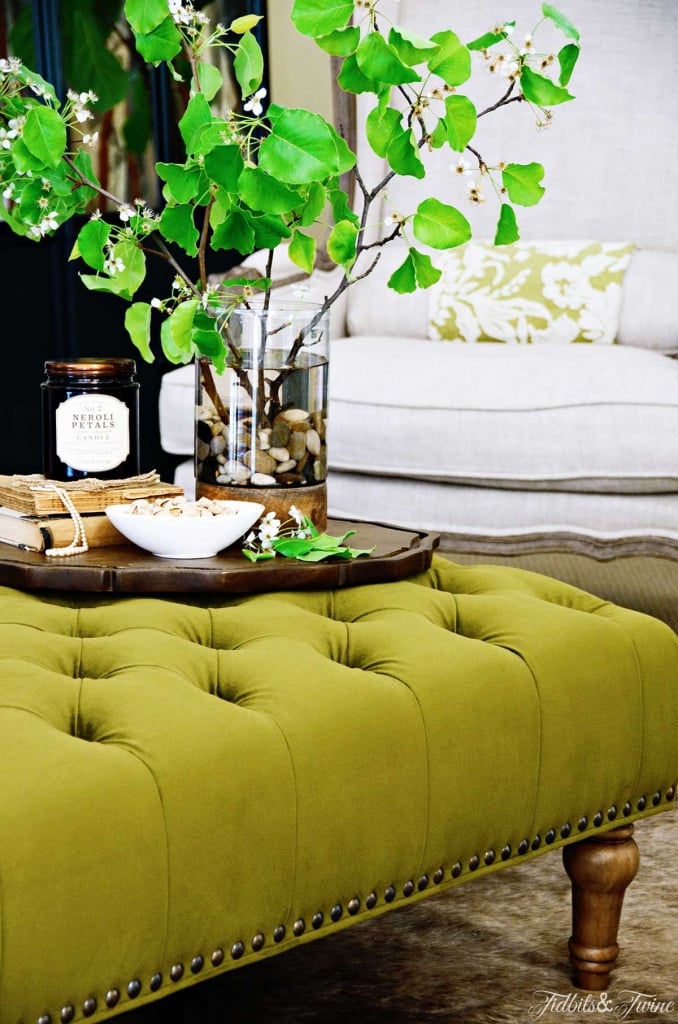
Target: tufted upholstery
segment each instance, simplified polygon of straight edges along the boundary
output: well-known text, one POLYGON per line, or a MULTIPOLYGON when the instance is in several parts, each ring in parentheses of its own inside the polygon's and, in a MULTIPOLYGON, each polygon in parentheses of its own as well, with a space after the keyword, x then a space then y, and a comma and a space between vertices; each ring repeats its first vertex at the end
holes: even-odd
POLYGON ((0 587, 0 1023, 5 1024, 107 1016, 395 906, 603 829, 665 809, 673 803, 678 772, 678 640, 664 624, 532 573, 493 567, 463 567, 435 558, 430 572, 399 582, 329 591, 271 593, 253 596, 142 598, 25 593, 0 587))

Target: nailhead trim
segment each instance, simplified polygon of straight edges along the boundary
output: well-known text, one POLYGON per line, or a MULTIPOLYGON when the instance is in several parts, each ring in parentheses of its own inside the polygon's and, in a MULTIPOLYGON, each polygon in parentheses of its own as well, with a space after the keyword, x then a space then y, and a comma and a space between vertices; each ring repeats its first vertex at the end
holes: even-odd
POLYGON ((245 947, 243 941, 238 941, 232 945, 231 950, 231 957, 233 960, 237 960, 241 959, 245 951, 245 947))
POLYGON ((190 969, 192 974, 197 974, 203 969, 204 965, 204 959, 202 955, 198 954, 193 958, 191 962, 190 969))
POLYGON ((388 886, 384 893, 384 899, 386 903, 390 903, 394 900, 396 895, 396 891, 395 887, 391 885, 392 886, 388 886))
POLYGON ((433 876, 433 881, 435 885, 439 885, 444 879, 444 869, 441 867, 436 870, 433 876))
POLYGON ((301 918, 294 922, 293 929, 293 933, 296 937, 300 937, 305 931, 306 926, 304 919, 301 918))
POLYGON ((337 903, 331 908, 330 915, 332 922, 338 922, 342 916, 343 912, 343 908, 341 904, 337 903))
POLYGON ((150 986, 150 990, 154 992, 159 990, 162 985, 162 974, 158 972, 154 974, 151 978, 149 988, 150 986))
POLYGON ((324 921, 324 917, 323 913, 319 911, 314 914, 312 920, 312 925, 313 929, 317 930, 321 928, 324 921))
POLYGON ((670 802, 674 800, 676 794, 676 790, 673 785, 666 793, 666 802, 670 802))
POLYGON ((97 1000, 93 997, 88 997, 83 1004, 83 1014, 85 1017, 89 1017, 93 1015, 97 1008, 97 1000))
POLYGON ((182 963, 177 963, 172 966, 170 970, 170 977, 173 982, 178 982, 183 977, 184 971, 184 967, 182 963))
POLYGON ((360 908, 360 900, 358 897, 354 897, 347 903, 347 908, 349 915, 354 916, 359 912, 360 908))
POLYGON ((281 924, 274 929, 273 936, 274 941, 276 944, 281 942, 285 936, 285 926, 281 924))
POLYGON ((546 844, 551 845, 555 841, 556 837, 556 833, 555 829, 549 829, 546 834, 544 838, 546 844))
POLYGON ((213 951, 210 958, 211 964, 216 967, 220 966, 223 962, 224 958, 224 950, 219 947, 213 951))
POLYGON ((378 898, 376 892, 371 892, 366 899, 365 904, 367 909, 370 910, 374 908, 378 902, 378 898))
POLYGON ((52 1019, 50 1014, 44 1014, 39 1017, 37 1024, 52 1024, 52 1019))
POLYGON ((69 1004, 62 1007, 60 1014, 60 1018, 61 1024, 69 1024, 74 1019, 75 1015, 75 1007, 69 1004))
POLYGON ((457 878, 461 875, 462 871, 462 865, 458 860, 453 866, 451 870, 451 874, 452 878, 457 878))
POLYGON ((428 876, 423 874, 418 881, 417 886, 418 891, 423 891, 427 888, 429 881, 428 876))
POLYGON ((257 933, 252 939, 251 944, 252 949, 255 953, 259 951, 264 947, 265 943, 265 936, 261 933, 257 933))
POLYGON ((469 868, 472 872, 476 871, 479 866, 480 860, 478 855, 473 855, 469 861, 469 868))
POLYGON ((108 1008, 111 1009, 115 1007, 119 1001, 120 997, 120 992, 117 988, 113 988, 108 991, 105 996, 105 1003, 108 1008))
POLYGON ((137 979, 133 979, 128 983, 127 988, 127 992, 128 996, 132 999, 138 997, 142 989, 141 981, 137 979))
POLYGON ((415 888, 413 880, 408 880, 403 887, 403 894, 406 898, 413 894, 415 888))

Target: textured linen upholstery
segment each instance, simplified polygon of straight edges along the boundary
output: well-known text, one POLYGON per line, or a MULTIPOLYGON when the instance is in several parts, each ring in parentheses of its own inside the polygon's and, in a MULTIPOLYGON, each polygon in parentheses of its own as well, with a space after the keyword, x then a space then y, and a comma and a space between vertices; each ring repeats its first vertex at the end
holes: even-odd
POLYGON ((116 597, 0 591, 0 1022, 6 1024, 105 1017, 431 893, 594 833, 673 806, 678 771, 678 638, 666 625, 549 579, 519 570, 459 566, 436 558, 430 571, 404 581, 335 590, 201 598, 116 597))

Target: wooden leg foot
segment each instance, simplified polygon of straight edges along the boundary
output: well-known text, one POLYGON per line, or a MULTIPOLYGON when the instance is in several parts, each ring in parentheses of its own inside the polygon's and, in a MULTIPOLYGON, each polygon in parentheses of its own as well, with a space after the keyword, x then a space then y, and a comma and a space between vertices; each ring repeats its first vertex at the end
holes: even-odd
POLYGON ((564 865, 572 884, 572 934, 569 941, 570 961, 574 969, 576 986, 589 991, 603 991, 609 986, 610 974, 618 955, 617 935, 625 890, 634 878, 639 866, 639 850, 633 838, 633 825, 630 824, 565 847, 563 851, 564 865))

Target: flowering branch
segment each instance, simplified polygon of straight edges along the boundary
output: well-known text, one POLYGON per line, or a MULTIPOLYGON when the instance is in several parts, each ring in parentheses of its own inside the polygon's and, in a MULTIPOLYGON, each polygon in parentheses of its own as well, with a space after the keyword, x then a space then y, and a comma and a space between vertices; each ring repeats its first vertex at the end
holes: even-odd
POLYGON ((349 530, 340 537, 335 537, 319 532, 309 517, 300 512, 294 505, 289 508, 290 519, 282 523, 273 512, 267 513, 260 522, 257 530, 251 532, 245 539, 243 553, 250 561, 255 562, 274 558, 278 554, 296 560, 315 563, 333 558, 350 559, 370 554, 376 549, 354 549, 345 545, 345 541, 355 534, 356 530, 349 530))

